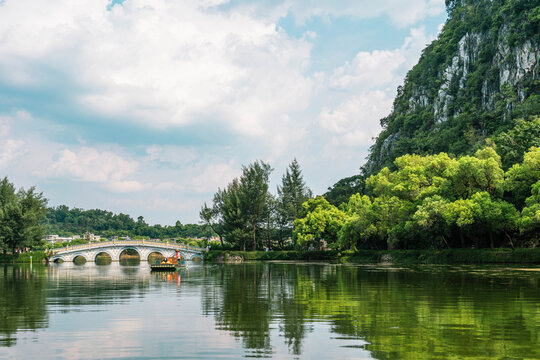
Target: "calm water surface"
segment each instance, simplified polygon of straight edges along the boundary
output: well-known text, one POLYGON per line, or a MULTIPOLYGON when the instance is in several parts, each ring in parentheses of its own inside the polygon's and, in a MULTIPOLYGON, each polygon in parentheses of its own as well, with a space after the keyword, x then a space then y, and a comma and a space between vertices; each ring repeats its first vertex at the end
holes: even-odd
POLYGON ((540 268, 462 267, 427 266, 407 268, 384 266, 358 266, 304 263, 268 263, 229 265, 213 265, 195 264, 174 274, 151 273, 146 262, 135 266, 84 264, 64 264, 48 266, 0 266, 0 359, 206 359, 252 357, 284 359, 294 358, 313 359, 540 359, 540 268))

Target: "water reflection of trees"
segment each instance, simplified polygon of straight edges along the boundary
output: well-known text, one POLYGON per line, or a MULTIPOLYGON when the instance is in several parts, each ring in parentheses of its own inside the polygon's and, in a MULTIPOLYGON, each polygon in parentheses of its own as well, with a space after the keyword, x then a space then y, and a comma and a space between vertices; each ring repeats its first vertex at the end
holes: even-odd
POLYGON ((46 280, 43 273, 43 268, 33 268, 29 266, 20 267, 2 266, 0 272, 0 347, 5 346, 13 346, 16 342, 15 334, 21 329, 39 329, 47 326, 48 319, 46 308, 46 294, 44 290, 46 285, 46 280))
POLYGON ((203 289, 203 308, 206 315, 213 314, 216 320, 216 327, 221 330, 228 330, 236 337, 242 339, 244 346, 248 349, 259 349, 267 353, 271 353, 270 330, 277 326, 291 352, 296 355, 300 355, 302 342, 307 333, 311 330, 306 302, 299 297, 306 296, 305 292, 313 290, 313 282, 306 278, 306 271, 318 273, 322 267, 293 267, 275 266, 271 264, 244 264, 240 265, 215 268, 208 274, 215 279, 211 284, 203 289))
POLYGON ((310 324, 321 321, 331 324, 331 331, 341 336, 368 341, 366 349, 371 351, 373 357, 380 359, 394 358, 413 359, 441 356, 448 359, 481 358, 490 354, 518 358, 527 355, 536 358, 540 357, 538 347, 540 315, 538 311, 539 295, 539 277, 534 275, 523 277, 507 273, 503 275, 457 271, 439 271, 435 268, 430 270, 406 271, 370 268, 366 269, 344 266, 302 266, 275 264, 244 264, 214 269, 208 273, 214 279, 204 290, 203 305, 205 313, 214 315, 219 329, 227 330, 242 340, 246 348, 271 352, 270 330, 277 327, 293 355, 301 354, 303 341, 312 328, 310 324))

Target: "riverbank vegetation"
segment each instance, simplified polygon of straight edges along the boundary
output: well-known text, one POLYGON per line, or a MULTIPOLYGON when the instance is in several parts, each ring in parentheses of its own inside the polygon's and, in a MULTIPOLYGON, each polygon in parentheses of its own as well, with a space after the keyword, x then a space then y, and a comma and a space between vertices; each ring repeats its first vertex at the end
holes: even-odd
POLYGON ((235 251, 213 250, 207 253, 204 261, 217 262, 274 261, 322 261, 338 263, 374 264, 378 263, 397 264, 540 264, 540 248, 500 248, 496 249, 434 249, 412 250, 347 250, 343 251, 335 250, 319 251, 315 250, 311 251, 235 251))
POLYGON ((519 127, 527 126, 531 137, 540 129, 540 118, 528 123, 523 122, 499 140, 504 157, 520 160, 505 171, 495 143, 490 140, 473 154, 457 157, 445 153, 423 156, 412 154, 396 158, 393 171, 387 167, 364 180, 361 190, 339 206, 335 206, 321 196, 313 197, 304 182, 298 165, 295 160, 284 175, 276 197, 268 192, 269 165, 259 162, 244 167, 242 177, 233 180, 225 189, 218 189, 211 207, 204 205, 200 214, 206 225, 221 236, 222 243, 214 248, 225 250, 245 250, 248 242, 252 242, 251 250, 273 248, 303 251, 312 250, 337 250, 439 249, 462 248, 474 249, 504 247, 513 248, 538 246, 540 230, 540 147, 521 148, 508 145, 522 137, 523 132, 519 127))
POLYGON ((9 254, 0 255, 0 263, 4 264, 23 263, 30 263, 37 264, 45 262, 48 254, 44 251, 38 250, 33 251, 25 252, 21 253, 9 254))
POLYGON ((515 164, 505 173, 502 168, 501 157, 496 153, 494 144, 480 149, 472 156, 452 157, 445 153, 425 156, 405 155, 395 160, 396 171, 385 168, 366 179, 366 194, 354 194, 346 204, 336 207, 320 196, 303 204, 303 214, 294 222, 296 243, 298 247, 314 246, 320 248, 324 242, 332 244, 341 249, 432 249, 453 248, 536 247, 539 241, 540 227, 540 148, 534 147, 524 154, 522 163, 515 164))
POLYGON ((287 240, 291 240, 293 233, 293 221, 300 216, 302 209, 302 204, 312 196, 311 190, 305 184, 298 162, 293 160, 282 177, 281 185, 277 186, 277 196, 269 192, 269 176, 273 169, 267 164, 261 161, 257 161, 243 168, 242 175, 231 182, 223 189, 219 189, 215 194, 211 205, 204 204, 201 209, 200 216, 205 225, 219 235, 221 241, 220 248, 227 248, 245 250, 251 244, 251 251, 263 248, 270 248, 275 245, 281 249, 287 247, 287 240))

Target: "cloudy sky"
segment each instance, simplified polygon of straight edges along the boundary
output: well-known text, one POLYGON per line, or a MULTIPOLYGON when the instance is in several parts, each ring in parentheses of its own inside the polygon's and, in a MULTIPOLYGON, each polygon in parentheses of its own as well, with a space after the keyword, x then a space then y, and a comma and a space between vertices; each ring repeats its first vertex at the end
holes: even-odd
POLYGON ((298 158, 306 181, 316 194, 321 194, 338 179, 358 173, 374 137, 380 132, 379 119, 390 113, 393 98, 408 69, 416 63, 423 48, 435 38, 446 16, 443 0, 293 0, 33 0, 0 0, 0 177, 7 176, 18 187, 38 186, 53 206, 64 204, 85 209, 98 208, 144 216, 149 223, 197 222, 200 205, 241 172, 241 166, 260 158, 273 166, 272 190, 293 158, 298 158))

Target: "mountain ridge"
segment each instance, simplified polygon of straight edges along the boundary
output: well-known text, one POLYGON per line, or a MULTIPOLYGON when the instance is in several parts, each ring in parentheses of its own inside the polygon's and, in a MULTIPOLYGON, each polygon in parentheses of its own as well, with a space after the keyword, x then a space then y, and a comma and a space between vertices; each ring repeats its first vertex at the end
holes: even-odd
POLYGON ((388 116, 380 120, 383 128, 371 148, 366 162, 360 169, 360 174, 338 181, 325 195, 330 201, 336 203, 342 202, 344 192, 351 195, 364 187, 358 185, 358 179, 363 179, 385 167, 393 168, 393 161, 400 156, 413 153, 424 155, 445 152, 455 156, 473 153, 490 138, 513 128, 518 118, 528 120, 540 114, 540 32, 540 6, 537 1, 515 0, 446 0, 448 19, 437 38, 424 49, 417 64, 408 72, 403 85, 398 88, 392 111, 388 116), (347 192, 347 183, 354 183, 347 192))

